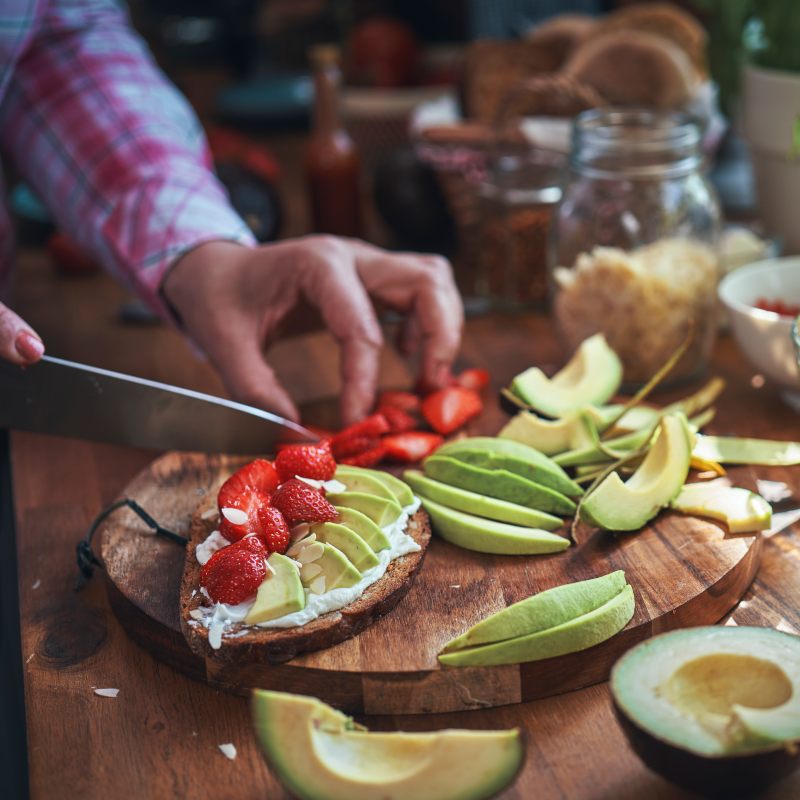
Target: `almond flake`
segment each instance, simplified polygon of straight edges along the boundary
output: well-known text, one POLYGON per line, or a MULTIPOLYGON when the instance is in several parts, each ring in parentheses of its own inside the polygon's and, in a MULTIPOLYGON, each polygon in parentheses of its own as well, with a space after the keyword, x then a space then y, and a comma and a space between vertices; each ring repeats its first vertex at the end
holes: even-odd
POLYGON ((224 625, 224 621, 218 620, 219 621, 214 621, 209 629, 208 636, 209 645, 214 649, 220 649, 222 641, 222 634, 224 625))
POLYGON ((324 593, 326 589, 326 579, 325 575, 320 575, 313 580, 308 587, 310 591, 315 594, 320 595, 324 593))
POLYGON ((313 562, 321 558, 324 552, 324 547, 322 543, 315 542, 302 548, 297 557, 297 559, 301 564, 305 564, 313 562))
POLYGON ((195 620, 200 620, 204 617, 202 610, 199 608, 195 608, 190 611, 189 614, 190 617, 195 620))
POLYGON ((201 520, 208 520, 212 518, 217 516, 218 511, 214 508, 210 508, 201 514, 201 520))
POLYGON ((301 580, 307 582, 313 579, 322 572, 322 567, 317 564, 311 563, 304 564, 300 571, 301 580))
POLYGON ((306 535, 307 537, 310 527, 309 523, 300 522, 292 527, 290 533, 290 538, 293 543, 303 539, 306 535))
POLYGON ((268 560, 265 560, 265 566, 267 570, 267 572, 271 574, 272 575, 276 575, 275 570, 268 560))
POLYGON ((227 507, 220 510, 227 521, 234 525, 242 525, 248 522, 248 514, 240 509, 229 507, 227 507))
POLYGON ((325 482, 321 480, 313 479, 301 476, 295 476, 296 479, 318 490, 322 489, 325 482))
POLYGON ((95 688, 94 693, 99 696, 112 698, 116 698, 118 695, 120 690, 117 688, 95 688))
POLYGON ((343 483, 335 479, 334 479, 323 482, 323 487, 327 493, 341 493, 347 490, 347 486, 343 483))
POLYGON ((237 756, 237 751, 235 746, 231 743, 227 743, 223 744, 219 744, 218 747, 225 757, 231 760, 235 760, 237 756))

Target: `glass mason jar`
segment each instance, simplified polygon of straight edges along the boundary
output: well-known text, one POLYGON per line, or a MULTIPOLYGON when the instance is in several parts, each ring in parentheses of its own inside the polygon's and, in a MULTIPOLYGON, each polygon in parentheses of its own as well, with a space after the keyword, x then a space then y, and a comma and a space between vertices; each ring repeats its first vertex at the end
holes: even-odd
POLYGON ((624 383, 630 387, 646 382, 679 346, 693 324, 693 339, 687 352, 667 378, 668 383, 693 377, 704 370, 716 335, 718 263, 716 248, 721 213, 714 191, 704 177, 700 128, 685 113, 619 109, 594 109, 578 115, 573 126, 569 176, 553 220, 548 257, 553 312, 560 334, 571 351, 590 335, 601 331, 624 364, 624 383))

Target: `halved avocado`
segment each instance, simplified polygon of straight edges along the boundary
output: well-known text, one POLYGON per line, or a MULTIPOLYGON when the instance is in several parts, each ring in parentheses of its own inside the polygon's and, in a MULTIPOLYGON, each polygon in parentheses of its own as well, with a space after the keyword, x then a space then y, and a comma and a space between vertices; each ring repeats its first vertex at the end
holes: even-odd
POLYGON ((686 484, 671 504, 672 508, 683 513, 709 517, 725 522, 732 533, 753 532, 770 528, 772 512, 770 504, 760 495, 740 487, 722 486, 712 482, 686 484))
POLYGON ((580 509, 580 518, 585 522, 606 530, 634 530, 640 528, 673 500, 681 490, 689 470, 693 441, 693 435, 683 413, 666 415, 661 421, 657 438, 639 467, 627 481, 623 481, 617 472, 612 472, 585 500, 580 509))
POLYGON ((517 525, 553 530, 559 528, 564 523, 560 518, 550 514, 523 506, 483 495, 446 484, 428 477, 418 470, 409 470, 404 473, 404 478, 417 493, 445 506, 481 517, 517 525))
POLYGON ((436 450, 435 456, 446 456, 487 469, 504 469, 570 497, 582 495, 582 490, 575 482, 571 480, 564 470, 551 459, 535 448, 520 442, 498 437, 468 437, 444 445, 436 450))
POLYGON ((362 492, 350 491, 339 493, 330 493, 325 496, 334 506, 343 506, 353 508, 361 512, 367 516, 379 526, 384 527, 396 521, 402 515, 402 507, 393 499, 389 499, 362 492))
POLYGON ((500 792, 514 780, 524 760, 524 750, 519 730, 479 731, 450 729, 432 733, 370 732, 354 724, 350 718, 315 698, 255 689, 253 693, 252 710, 256 732, 266 761, 282 782, 292 793, 303 800, 386 800, 390 798, 421 800, 484 800, 500 792))
POLYGON ((514 377, 511 386, 511 391, 536 410, 550 417, 558 418, 588 405, 601 405, 612 397, 619 388, 622 378, 622 365, 618 356, 608 345, 602 334, 595 334, 584 341, 566 365, 550 379, 540 368, 533 367, 514 377))
POLYGON ((513 525, 472 515, 440 504, 422 495, 421 500, 424 508, 430 516, 434 533, 444 539, 460 547, 479 552, 512 555, 527 555, 559 552, 569 547, 569 540, 550 532, 534 528, 513 525))
POLYGON ((712 626, 673 631, 650 639, 627 652, 612 669, 610 687, 616 713, 633 748, 651 769, 676 783, 707 796, 739 797, 755 791, 793 771, 800 763, 800 637, 767 628, 739 626, 712 626))

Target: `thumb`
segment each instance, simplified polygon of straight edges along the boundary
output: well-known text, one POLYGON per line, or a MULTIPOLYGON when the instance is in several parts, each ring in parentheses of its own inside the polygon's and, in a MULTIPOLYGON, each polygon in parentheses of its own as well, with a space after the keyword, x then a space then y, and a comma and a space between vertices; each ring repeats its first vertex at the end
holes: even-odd
POLYGON ((44 345, 38 334, 23 320, 6 306, 0 303, 0 357, 15 364, 24 365, 32 364, 38 361, 44 353, 44 345))
POLYGON ((225 385, 232 398, 237 401, 276 413, 295 422, 299 422, 299 411, 289 395, 280 383, 273 371, 264 359, 264 355, 256 341, 246 344, 241 339, 227 348, 221 348, 225 358, 211 358, 225 385))

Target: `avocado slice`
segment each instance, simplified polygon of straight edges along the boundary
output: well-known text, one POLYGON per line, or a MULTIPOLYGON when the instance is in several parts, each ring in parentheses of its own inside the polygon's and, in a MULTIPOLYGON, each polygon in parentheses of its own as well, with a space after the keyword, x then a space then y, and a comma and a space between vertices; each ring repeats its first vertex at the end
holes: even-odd
POLYGON ((318 541, 326 542, 340 550, 361 573, 376 566, 380 563, 375 553, 365 540, 354 531, 342 524, 330 522, 313 524, 312 529, 318 541))
POLYGON ((363 513, 353 508, 341 506, 334 506, 339 515, 339 522, 357 533, 376 553, 389 547, 391 543, 388 537, 375 522, 363 513))
POLYGON ((314 561, 304 565, 300 571, 302 585, 318 595, 335 589, 351 587, 360 581, 361 573, 339 549, 326 542, 315 542, 314 545, 320 544, 323 550, 322 554, 314 561), (321 577, 324 578, 324 586, 317 582, 321 577), (312 567, 312 573, 305 567, 312 567), (320 570, 313 569, 318 566, 320 570))
POLYGON ((522 477, 504 469, 490 470, 475 466, 448 456, 437 455, 429 456, 422 465, 426 476, 457 487, 535 509, 564 515, 571 514, 575 509, 575 503, 563 494, 522 477))
POLYGON ((479 517, 448 507, 422 496, 422 505, 431 517, 433 531, 442 538, 456 545, 470 550, 487 553, 515 555, 541 554, 559 552, 569 547, 570 543, 567 539, 550 532, 534 528, 512 525, 479 517))
POLYGON ((800 740, 800 637, 768 628, 741 626, 712 626, 675 630, 649 639, 628 651, 614 666, 609 683, 615 710, 634 749, 653 771, 702 795, 743 796, 763 789, 765 784, 791 772, 800 762, 800 752, 795 744, 800 740))
POLYGON ((623 481, 617 472, 612 472, 582 503, 580 511, 581 520, 597 527, 608 530, 634 530, 640 528, 677 496, 687 477, 691 459, 693 436, 685 416, 681 413, 667 415, 661 419, 658 436, 639 467, 627 481, 623 481))
POLYGON ((330 493, 326 495, 326 499, 335 506, 343 506, 353 508, 363 513, 379 526, 384 527, 393 523, 401 516, 403 509, 395 500, 361 492, 347 491, 340 493, 330 493))
POLYGON ((618 356, 608 345, 602 334, 596 334, 583 341, 566 366, 550 379, 540 368, 533 367, 516 376, 511 383, 511 391, 537 411, 549 417, 558 418, 589 405, 602 405, 617 392, 622 380, 622 365, 618 356))
POLYGON ((540 452, 522 443, 506 439, 487 437, 476 437, 460 440, 451 447, 439 448, 435 455, 444 455, 484 469, 503 469, 528 479, 538 484, 552 489, 564 495, 572 497, 581 495, 583 491, 580 486, 570 479, 563 470, 540 452))
POLYGON ((590 648, 612 637, 624 628, 633 616, 635 608, 634 594, 630 585, 625 585, 621 591, 600 607, 557 626, 507 640, 440 654, 438 658, 443 665, 456 667, 512 664, 549 658, 590 648))
POLYGON ((255 624, 272 620, 304 609, 306 600, 297 566, 291 559, 275 551, 266 559, 272 570, 259 587, 255 601, 244 620, 245 624, 255 624))
POLYGON ((772 510, 770 504, 758 494, 739 487, 722 486, 713 482, 685 484, 679 494, 671 503, 672 508, 683 513, 709 517, 725 522, 731 533, 753 532, 768 529, 771 523, 772 510))
POLYGON ((477 516, 517 525, 554 530, 562 525, 563 521, 558 517, 520 505, 493 498, 446 484, 427 477, 419 470, 409 470, 404 473, 404 478, 419 495, 423 495, 443 505, 477 516))
POLYGON ((593 439, 586 429, 586 417, 583 412, 576 412, 559 419, 544 419, 532 412, 520 411, 500 430, 498 437, 505 439, 512 440, 536 449, 546 455, 553 455, 593 445, 593 439))
POLYGON ((621 592, 626 584, 624 571, 618 570, 600 577, 561 585, 538 593, 489 616, 446 644, 441 652, 449 652, 479 645, 503 641, 531 634, 561 625, 599 608, 621 592))
MULTIPOLYGON (((371 476, 383 483, 386 488, 393 494, 394 498, 401 506, 405 507, 414 503, 414 495, 406 484, 394 475, 384 471, 346 465, 339 465, 337 468, 337 475, 366 474, 371 476)), ((341 482, 346 483, 343 477, 341 482)))
POLYGON ((519 729, 488 731, 450 729, 426 733, 369 732, 340 712, 312 697, 254 689, 252 710, 256 733, 266 762, 292 794, 304 800, 374 800, 378 798, 412 798, 416 800, 486 800, 500 792, 513 781, 524 760, 524 750, 519 729))
POLYGON ((382 498, 395 501, 396 497, 385 484, 374 476, 356 467, 338 466, 335 474, 334 479, 339 481, 347 487, 347 491, 354 491, 368 494, 372 494, 382 498))

